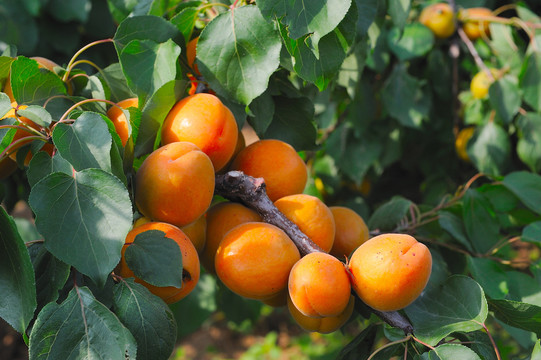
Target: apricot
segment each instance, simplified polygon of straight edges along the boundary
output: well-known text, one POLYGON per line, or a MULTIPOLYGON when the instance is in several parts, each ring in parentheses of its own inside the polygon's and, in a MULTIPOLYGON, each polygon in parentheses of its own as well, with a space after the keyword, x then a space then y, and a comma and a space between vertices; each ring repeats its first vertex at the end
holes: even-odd
POLYGON ((125 146, 128 139, 130 135, 129 130, 129 125, 127 117, 124 113, 120 108, 125 109, 132 107, 138 108, 138 98, 129 98, 121 101, 117 103, 117 106, 112 106, 107 112, 107 116, 113 123, 115 127, 116 131, 119 136, 121 140, 122 145, 125 146))
POLYGON ((477 99, 481 99, 487 97, 490 87, 494 81, 501 77, 501 73, 496 69, 491 68, 489 70, 493 78, 491 78, 486 71, 482 70, 477 73, 472 79, 470 85, 470 89, 473 97, 477 99))
POLYGON ((432 258, 429 249, 410 235, 391 233, 379 235, 370 239, 357 248, 349 261, 348 265, 352 278, 352 285, 359 298, 369 306, 379 311, 393 311, 401 309, 412 303, 421 293, 425 287, 431 274, 432 258))
POLYGON ((353 313, 355 301, 354 296, 350 296, 349 302, 343 312, 336 316, 315 318, 313 317, 309 317, 301 313, 294 305, 290 298, 287 298, 288 309, 295 322, 302 328, 307 331, 325 334, 331 333, 341 328, 351 317, 353 313))
POLYGON ((328 208, 331 210, 335 223, 335 236, 332 248, 329 253, 338 258, 344 259, 343 258, 350 255, 354 250, 369 239, 369 230, 363 218, 353 210, 349 208, 341 206, 332 206, 328 208))
POLYGON ((205 215, 202 215, 195 221, 190 224, 181 227, 181 229, 188 237, 196 249, 198 253, 202 253, 201 252, 205 245, 206 239, 206 233, 207 221, 205 215))
POLYGON ((472 137, 475 131, 475 127, 468 127, 461 129, 457 135, 455 142, 455 149, 457 154, 462 160, 466 162, 470 162, 469 156, 467 152, 467 145, 469 141, 472 137))
POLYGON ((238 128, 236 121, 232 113, 215 95, 204 93, 199 93, 186 97, 175 104, 166 117, 162 126, 161 137, 162 145, 180 141, 187 141, 196 144, 211 160, 216 171, 222 169, 232 157, 237 142, 238 128))
POLYGON ((288 291, 287 287, 275 295, 269 298, 261 300, 263 303, 269 306, 277 308, 278 307, 287 306, 288 291))
MULTIPOLYGON (((11 149, 10 148, 9 156, 13 161, 17 161, 17 153, 19 149, 35 140, 35 139, 22 140, 22 139, 36 135, 29 131, 21 129, 17 129, 13 137, 12 142, 21 141, 11 149)), ((0 119, 0 124, 2 124, 1 120, 8 118, 15 118, 19 121, 18 125, 30 127, 35 130, 43 131, 43 128, 26 117, 20 116, 16 113, 15 109, 11 109, 5 116, 0 119)), ((45 151, 52 156, 54 149, 54 145, 48 142, 45 142, 40 151, 45 151)), ((33 156, 32 152, 28 151, 24 160, 24 165, 28 166, 29 163, 33 156)), ((26 105, 21 105, 18 109, 22 109, 26 108, 26 105)))
POLYGON ((200 272, 200 267, 198 255, 196 249, 186 235, 177 227, 170 224, 159 222, 149 222, 132 229, 127 235, 121 253, 121 260, 115 269, 115 274, 125 278, 135 278, 135 281, 145 286, 149 291, 163 299, 166 303, 170 304, 178 301, 187 296, 194 288, 199 280, 200 272), (182 273, 182 287, 178 288, 172 286, 160 287, 152 285, 141 279, 135 276, 132 270, 128 266, 125 259, 125 252, 128 246, 133 243, 137 235, 149 230, 158 230, 164 232, 166 237, 175 241, 181 249, 183 266, 182 273))
POLYGON ((205 269, 210 273, 215 273, 215 268, 214 266, 216 253, 220 243, 227 232, 238 225, 249 222, 260 222, 261 218, 259 214, 241 204, 232 202, 222 202, 213 205, 209 208, 206 214, 206 219, 207 225, 205 246, 201 255, 201 261, 205 269))
POLYGON ((477 7, 475 8, 469 8, 461 10, 458 15, 458 19, 463 22, 462 27, 463 30, 469 39, 473 41, 481 37, 490 37, 489 20, 477 20, 471 19, 478 17, 480 18, 493 16, 493 12, 489 8, 477 7))
POLYGON ((293 304, 304 315, 310 317, 324 317, 337 316, 343 312, 348 304, 351 296, 351 287, 349 277, 345 265, 332 255, 321 252, 314 252, 306 255, 297 262, 292 268, 289 276, 288 285, 289 295, 293 304))
POLYGON ((197 75, 201 75, 195 62, 196 56, 196 49, 199 37, 197 37, 190 40, 187 45, 186 53, 188 65, 191 69, 192 68, 197 75))
POLYGON ((298 249, 284 231, 271 224, 259 222, 250 222, 236 226, 225 235, 220 244, 216 253, 215 262, 216 273, 221 281, 232 291, 244 297, 261 300, 271 298, 287 287, 288 279, 291 268, 301 258, 298 249))
POLYGON ((434 34, 438 38, 449 38, 455 31, 454 11, 450 5, 446 3, 437 3, 425 7, 422 11, 419 18, 419 22, 428 27, 434 34))
POLYGON ((332 212, 320 199, 314 196, 305 194, 297 194, 283 197, 275 201, 274 204, 287 218, 297 225, 302 232, 306 235, 324 251, 329 252, 332 248, 335 236, 335 224, 332 212))
POLYGON ((232 164, 234 159, 246 146, 246 142, 245 137, 242 131, 239 128, 238 134, 237 141, 234 152, 229 162, 223 167, 219 173, 224 173, 230 170, 232 164))
POLYGON ((268 139, 264 140, 259 140, 251 144, 244 149, 236 156, 231 165, 231 170, 239 170, 252 177, 260 177, 265 180, 267 195, 273 201, 288 195, 299 194, 303 192, 307 181, 307 169, 305 163, 292 146, 282 141, 273 139, 268 139))
POLYGON ((207 155, 202 152, 195 144, 188 142, 176 142, 161 147, 154 151, 145 159, 136 173, 135 182, 135 202, 141 214, 155 221, 165 222, 181 227, 191 223, 203 215, 210 205, 212 200, 215 183, 215 175, 212 163, 207 155))

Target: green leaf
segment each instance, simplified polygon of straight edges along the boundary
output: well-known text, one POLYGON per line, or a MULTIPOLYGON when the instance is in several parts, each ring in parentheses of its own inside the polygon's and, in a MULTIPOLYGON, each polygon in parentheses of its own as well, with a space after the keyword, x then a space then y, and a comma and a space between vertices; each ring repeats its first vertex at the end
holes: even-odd
POLYGON ((30 336, 29 355, 31 360, 52 359, 105 359, 116 360, 135 359, 137 346, 134 338, 114 314, 105 306, 96 300, 88 288, 84 287, 75 287, 70 292, 66 300, 60 304, 54 302, 50 303, 39 313, 30 336))
POLYGON ((522 171, 518 172, 513 172, 504 177, 503 184, 511 191, 530 209, 538 214, 541 214, 541 176, 537 174, 522 171))
POLYGON ((438 221, 441 228, 448 232, 455 239, 461 244, 469 251, 473 251, 472 245, 468 239, 465 228, 464 224, 461 218, 448 211, 439 211, 438 214, 438 221))
POLYGON ((84 23, 87 21, 92 5, 91 0, 71 0, 68 2, 61 0, 50 0, 48 4, 48 9, 50 14, 56 19, 62 22, 79 21, 77 22, 84 23))
POLYGON ((18 232, 12 217, 8 215, 4 208, 0 206, 0 294, 0 317, 10 324, 14 329, 20 333, 24 333, 33 317, 36 306, 36 294, 35 279, 30 257, 23 241, 18 232))
POLYGON ((142 110, 141 118, 134 150, 135 157, 139 157, 150 152, 154 149, 154 145, 156 141, 156 137, 165 118, 175 103, 184 95, 187 83, 182 80, 174 80, 165 84, 153 94, 151 98, 147 101, 142 110))
POLYGON ((34 270, 36 282, 37 304, 37 308, 40 309, 50 302, 55 302, 59 297, 59 292, 64 286, 70 275, 70 266, 61 261, 53 256, 50 252, 46 250, 43 244, 35 243, 28 248, 34 270))
POLYGON ((518 47, 514 40, 515 39, 513 25, 501 24, 495 22, 491 22, 489 26, 490 30, 490 45, 491 51, 497 59, 501 67, 505 66, 509 68, 511 73, 517 73, 521 68, 523 63, 522 59, 523 53, 522 51, 517 51, 518 47))
POLYGON ((365 66, 368 45, 367 42, 361 42, 356 45, 350 55, 345 58, 338 73, 337 84, 346 88, 349 96, 353 99, 355 96, 357 90, 358 82, 365 66))
POLYGON ((266 90, 271 75, 278 68, 281 43, 279 34, 272 24, 264 19, 256 6, 244 6, 231 11, 223 12, 212 20, 205 28, 200 35, 197 48, 198 67, 201 73, 209 83, 211 88, 219 94, 243 104, 247 105, 266 90))
POLYGON ((170 39, 160 44, 150 40, 133 40, 124 47, 119 56, 121 64, 129 86, 132 91, 137 94, 141 103, 142 104, 160 88, 165 84, 176 79, 176 75, 178 58, 180 54, 180 47, 170 39))
POLYGON ((89 168, 99 168, 105 171, 111 172, 111 159, 110 152, 112 143, 112 139, 107 126, 100 114, 89 112, 85 112, 71 125, 60 123, 55 126, 52 136, 55 145, 63 158, 73 165, 74 169, 78 171, 89 168))
POLYGON ((271 91, 269 89, 253 100, 250 105, 249 109, 252 115, 250 118, 250 124, 258 136, 262 136, 268 128, 271 123, 274 116, 275 110, 275 101, 271 95, 271 91))
POLYGON ((134 240, 127 248, 125 254, 126 263, 136 276, 149 283, 156 286, 170 286, 182 288, 182 271, 183 267, 182 260, 182 255, 178 244, 172 239, 166 237, 164 232, 156 230, 149 230, 137 235, 134 240))
POLYGON ((407 24, 402 34, 399 28, 394 27, 388 32, 387 37, 388 45, 391 50, 401 61, 405 61, 413 59, 417 57, 423 56, 431 50, 434 44, 434 36, 431 30, 419 23, 407 24))
POLYGON ((475 190, 468 189, 463 198, 462 215, 467 235, 476 251, 480 253, 485 253, 491 249, 499 240, 499 231, 500 227, 497 218, 489 201, 483 194, 475 190))
POLYGON ((69 162, 62 158, 62 157, 58 151, 52 158, 45 152, 39 152, 33 156, 29 164, 29 167, 27 171, 27 175, 28 181, 31 187, 33 186, 43 178, 54 172, 62 172, 68 175, 72 175, 74 169, 69 162))
POLYGON ((336 359, 337 360, 347 360, 366 359, 370 356, 375 340, 377 332, 377 328, 373 323, 367 327, 360 333, 350 342, 342 348, 336 359))
POLYGON ((114 63, 101 70, 101 72, 95 75, 107 86, 111 94, 111 100, 117 102, 129 98, 135 97, 135 95, 128 86, 127 81, 121 67, 119 63, 114 63))
POLYGON ((469 348, 463 345, 457 344, 444 344, 439 346, 427 353, 424 353, 421 359, 434 360, 454 360, 458 359, 463 360, 481 360, 478 354, 469 348))
POLYGON ((142 360, 147 359, 151 360, 158 359, 168 359, 173 351, 176 342, 177 330, 177 326, 173 314, 167 305, 159 298, 154 295, 146 288, 140 284, 136 283, 131 279, 125 279, 114 286, 114 296, 113 301, 114 311, 120 320, 132 334, 137 343, 137 358, 142 360))
POLYGON ((272 122, 265 131, 264 138, 273 138, 282 140, 292 145, 297 151, 304 150, 314 150, 316 147, 316 142, 317 132, 314 121, 314 106, 311 100, 305 97, 295 98, 290 98, 282 96, 273 97, 274 103, 274 117, 272 122))
POLYGON ((119 55, 125 47, 133 40, 152 41, 158 43, 162 43, 174 38, 179 35, 177 28, 172 24, 160 16, 145 15, 143 16, 136 16, 127 18, 120 23, 114 36, 114 43, 119 55))
POLYGON ((0 118, 4 117, 12 108, 11 101, 9 97, 4 93, 0 93, 0 118))
POLYGON ((405 64, 400 64, 395 66, 391 74, 385 83, 382 96, 384 105, 392 117, 398 120, 401 125, 414 128, 421 127, 422 120, 428 115, 430 104, 430 97, 423 90, 423 84, 417 79, 408 74, 405 64))
POLYGON ((489 310, 494 313, 495 318, 503 322, 504 323, 523 330, 534 332, 538 338, 541 337, 541 307, 534 305, 516 301, 504 300, 489 300, 489 310))
POLYGON ((525 60, 519 79, 519 86, 523 93, 523 98, 525 102, 538 112, 541 112, 541 54, 538 52, 532 52, 525 60))
POLYGON ((10 78, 13 95, 18 104, 31 104, 42 105, 51 97, 57 95, 67 95, 66 87, 60 78, 54 73, 48 70, 39 68, 38 63, 34 60, 26 58, 21 56, 11 63, 11 73, 10 78))
POLYGON ((393 198, 376 209, 368 221, 368 226, 370 229, 391 230, 395 229, 400 222, 408 213, 412 204, 413 203, 409 200, 399 196, 394 196, 393 198))
POLYGON ((493 299, 503 299, 509 294, 508 278, 504 268, 502 265, 493 260, 485 258, 480 258, 468 256, 467 258, 468 262, 468 267, 472 274, 472 277, 481 285, 487 296, 493 299))
POLYGON ((378 9, 378 5, 382 4, 382 2, 378 0, 356 0, 357 5, 358 17, 358 22, 357 27, 359 32, 364 35, 367 33, 368 29, 372 24, 377 14, 378 9))
POLYGON ((521 240, 527 242, 537 244, 538 246, 541 245, 541 221, 537 221, 533 223, 532 223, 525 227, 522 231, 521 240))
MULTIPOLYGON (((37 18, 35 18, 28 13, 22 1, 18 0, 2 0, 2 10, 0 13, 0 23, 2 27, 1 31, 2 35, 2 42, 5 44, 16 44, 19 52, 24 53, 32 53, 36 51, 36 46, 39 40, 39 30, 36 22, 37 18)), ((14 51, 9 54, 15 56, 14 51)))
POLYGON ((491 175, 500 175, 504 173, 507 167, 510 158, 511 146, 509 136, 505 130, 499 125, 493 122, 490 122, 482 127, 478 127, 467 145, 467 152, 474 166, 481 172, 491 175))
POLYGON ((517 114, 521 104, 521 95, 518 87, 514 82, 510 81, 506 76, 492 83, 489 89, 489 99, 492 106, 495 110, 497 115, 507 124, 511 122, 516 114, 517 114))
POLYGON ((261 0, 256 3, 260 9, 263 16, 270 20, 272 20, 280 18, 282 23, 286 26, 291 38, 296 40, 309 34, 311 43, 315 56, 319 58, 319 54, 327 54, 323 49, 319 48, 319 42, 322 37, 334 30, 346 15, 351 5, 351 0, 313 0, 308 2, 302 1, 283 1, 261 0))
POLYGON ((406 25, 406 22, 410 13, 411 0, 388 0, 388 11, 395 26, 397 30, 402 31, 406 25))
POLYGON ((434 345, 453 332, 469 332, 481 329, 488 314, 488 308, 483 290, 479 284, 470 278, 462 275, 454 275, 439 287, 435 287, 424 293, 412 304, 404 309, 414 328, 416 337, 430 345, 434 345))
POLYGON ((27 118, 33 122, 43 127, 48 127, 52 122, 52 117, 50 113, 42 107, 37 105, 30 105, 22 110, 22 108, 17 110, 18 114, 27 118))
POLYGON ((531 360, 541 360, 541 345, 540 341, 536 341, 531 356, 531 360))
POLYGON ((186 44, 190 41, 191 36, 200 12, 201 11, 199 7, 202 3, 202 1, 188 1, 182 4, 187 6, 177 13, 170 21, 173 25, 174 24, 184 37, 184 40, 186 44))
POLYGON ((532 112, 519 116, 516 123, 518 130, 518 135, 519 139, 517 145, 517 154, 522 162, 528 166, 532 172, 537 172, 541 171, 541 115, 532 112))
POLYGON ((120 252, 126 236, 132 225, 132 206, 128 192, 124 186, 115 176, 98 169, 86 169, 71 175, 57 172, 52 173, 40 181, 33 187, 28 201, 36 216, 36 225, 39 232, 44 236, 46 248, 55 256, 88 276, 99 285, 104 284, 107 277, 120 260, 120 252))

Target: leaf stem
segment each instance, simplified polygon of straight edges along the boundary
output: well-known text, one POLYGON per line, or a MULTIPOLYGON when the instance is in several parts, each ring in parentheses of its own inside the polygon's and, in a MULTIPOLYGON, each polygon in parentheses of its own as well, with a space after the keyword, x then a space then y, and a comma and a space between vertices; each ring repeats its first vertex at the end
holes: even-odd
POLYGON ((76 52, 70 60, 70 61, 67 66, 66 71, 63 76, 62 79, 63 82, 66 82, 77 58, 79 55, 85 51, 93 46, 104 43, 110 42, 114 43, 114 41, 111 37, 106 39, 98 40, 90 43, 84 46, 76 52))
POLYGON ((405 337, 406 338, 401 339, 391 342, 388 343, 383 346, 382 346, 372 353, 367 360, 369 360, 373 359, 376 354, 383 350, 392 346, 406 342, 407 342, 412 339, 413 336, 411 334, 405 337))
POLYGON ((62 116, 57 123, 53 125, 53 129, 58 123, 62 123, 65 122, 67 117, 72 111, 78 107, 87 103, 96 102, 104 102, 114 106, 118 106, 117 104, 112 101, 104 99, 86 99, 79 102, 78 102, 69 108, 62 116))

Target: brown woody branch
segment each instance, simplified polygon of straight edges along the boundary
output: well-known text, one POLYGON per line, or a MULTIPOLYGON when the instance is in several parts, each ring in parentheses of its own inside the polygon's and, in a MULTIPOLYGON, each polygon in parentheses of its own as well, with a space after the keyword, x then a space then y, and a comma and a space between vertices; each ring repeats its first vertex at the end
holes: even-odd
MULTIPOLYGON (((294 242, 302 256, 313 252, 324 251, 317 245, 283 214, 279 211, 268 197, 266 191, 266 186, 262 178, 256 178, 246 175, 242 172, 238 171, 231 171, 224 174, 220 174, 216 175, 215 190, 215 194, 235 202, 239 202, 254 210, 262 217, 263 221, 281 228, 291 239, 294 242)), ((374 313, 391 326, 399 328, 406 334, 413 334, 413 327, 406 318, 396 311, 390 312, 383 312, 372 309, 374 313)))

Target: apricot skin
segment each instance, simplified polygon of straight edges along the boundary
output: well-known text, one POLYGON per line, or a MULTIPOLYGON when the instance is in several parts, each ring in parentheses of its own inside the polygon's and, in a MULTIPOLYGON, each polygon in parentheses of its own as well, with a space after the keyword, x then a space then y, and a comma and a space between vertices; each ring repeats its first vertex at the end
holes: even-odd
POLYGON ((337 316, 316 318, 306 316, 297 309, 289 297, 287 300, 288 309, 295 322, 306 331, 315 332, 326 334, 331 333, 341 328, 351 317, 353 313, 355 301, 355 297, 350 295, 350 299, 344 311, 337 316))
POLYGON ((247 175, 257 178, 262 177, 265 181, 267 194, 271 201, 275 201, 280 198, 288 195, 299 194, 303 192, 307 181, 307 171, 305 163, 292 146, 282 141, 273 139, 255 141, 244 149, 235 157, 231 166, 231 170, 238 170, 243 172, 247 175))
POLYGON ((335 225, 333 216, 331 210, 317 197, 305 194, 298 194, 282 197, 274 202, 275 206, 290 220, 297 225, 304 234, 305 234, 325 252, 329 252, 333 245, 335 234, 335 225))
POLYGON ((201 253, 205 245, 206 239, 206 229, 207 225, 206 216, 202 215, 195 221, 190 224, 181 227, 181 229, 188 237, 196 249, 198 253, 201 253))
POLYGON ((129 137, 129 125, 126 116, 121 109, 117 108, 127 109, 130 107, 138 108, 138 98, 129 98, 121 101, 117 103, 118 107, 113 105, 107 112, 107 116, 113 123, 115 127, 116 131, 120 138, 123 146, 125 146, 127 141, 129 137))
POLYGON ((425 7, 422 11, 419 18, 419 22, 428 27, 433 32, 436 37, 441 39, 450 37, 455 32, 454 13, 450 5, 446 3, 437 3, 425 7))
POLYGON ((232 291, 244 297, 261 300, 271 298, 287 287, 289 273, 294 264, 300 259, 299 251, 288 236, 279 228, 271 224, 258 222, 251 222, 239 225, 228 232, 224 237, 220 244, 216 254, 215 263, 216 272, 221 281, 232 291))
POLYGON ((188 96, 176 103, 167 115, 162 127, 162 144, 167 144, 179 141, 186 141, 194 143, 211 159, 216 172, 223 168, 232 157, 237 143, 238 127, 232 112, 214 95, 205 93, 201 93, 188 96))
POLYGON ((306 255, 293 266, 290 273, 288 283, 289 295, 293 304, 304 315, 310 317, 332 317, 337 316, 343 312, 348 304, 351 296, 351 287, 350 282, 345 265, 333 256, 322 252, 314 252, 306 255))
POLYGON ((136 173, 135 184, 135 201, 140 213, 154 221, 166 222, 180 227, 190 224, 204 214, 210 205, 213 196, 215 181, 215 176, 211 160, 195 144, 187 142, 176 142, 164 146, 151 153, 144 161, 136 173))
POLYGON ((199 258, 196 249, 186 235, 177 227, 166 223, 156 222, 149 222, 132 229, 128 234, 121 252, 122 257, 120 262, 115 269, 115 273, 124 278, 134 277, 135 281, 145 286, 154 294, 163 299, 166 303, 170 304, 178 301, 187 296, 194 288, 199 280, 200 272, 199 258), (135 239, 137 235, 149 230, 158 230, 164 232, 166 237, 175 241, 180 248, 182 254, 183 268, 183 283, 181 288, 177 288, 172 286, 164 287, 158 287, 150 284, 141 279, 137 278, 128 266, 125 259, 125 252, 127 248, 135 239))
POLYGON ((252 222, 260 222, 261 218, 257 213, 241 204, 232 202, 223 202, 212 205, 206 213, 206 222, 207 222, 205 246, 201 255, 201 261, 205 269, 210 273, 215 273, 215 269, 214 265, 216 253, 220 243, 226 233, 233 228, 243 223, 252 222))
POLYGON ((494 15, 490 9, 481 7, 476 8, 470 8, 462 10, 459 14, 459 19, 464 20, 462 27, 465 33, 470 40, 474 41, 484 36, 490 36, 489 21, 469 20, 466 18, 471 17, 489 17, 494 15))
POLYGON ((335 223, 335 236, 332 248, 330 254, 340 259, 347 257, 358 247, 369 239, 369 230, 363 218, 353 210, 342 206, 331 206, 329 208, 332 212, 335 223))
POLYGON ((421 293, 425 287, 431 274, 432 258, 429 249, 410 235, 402 234, 383 234, 372 238, 363 244, 353 253, 348 265, 352 278, 352 285, 359 298, 372 308, 382 311, 394 311, 404 308, 414 301, 421 293))

